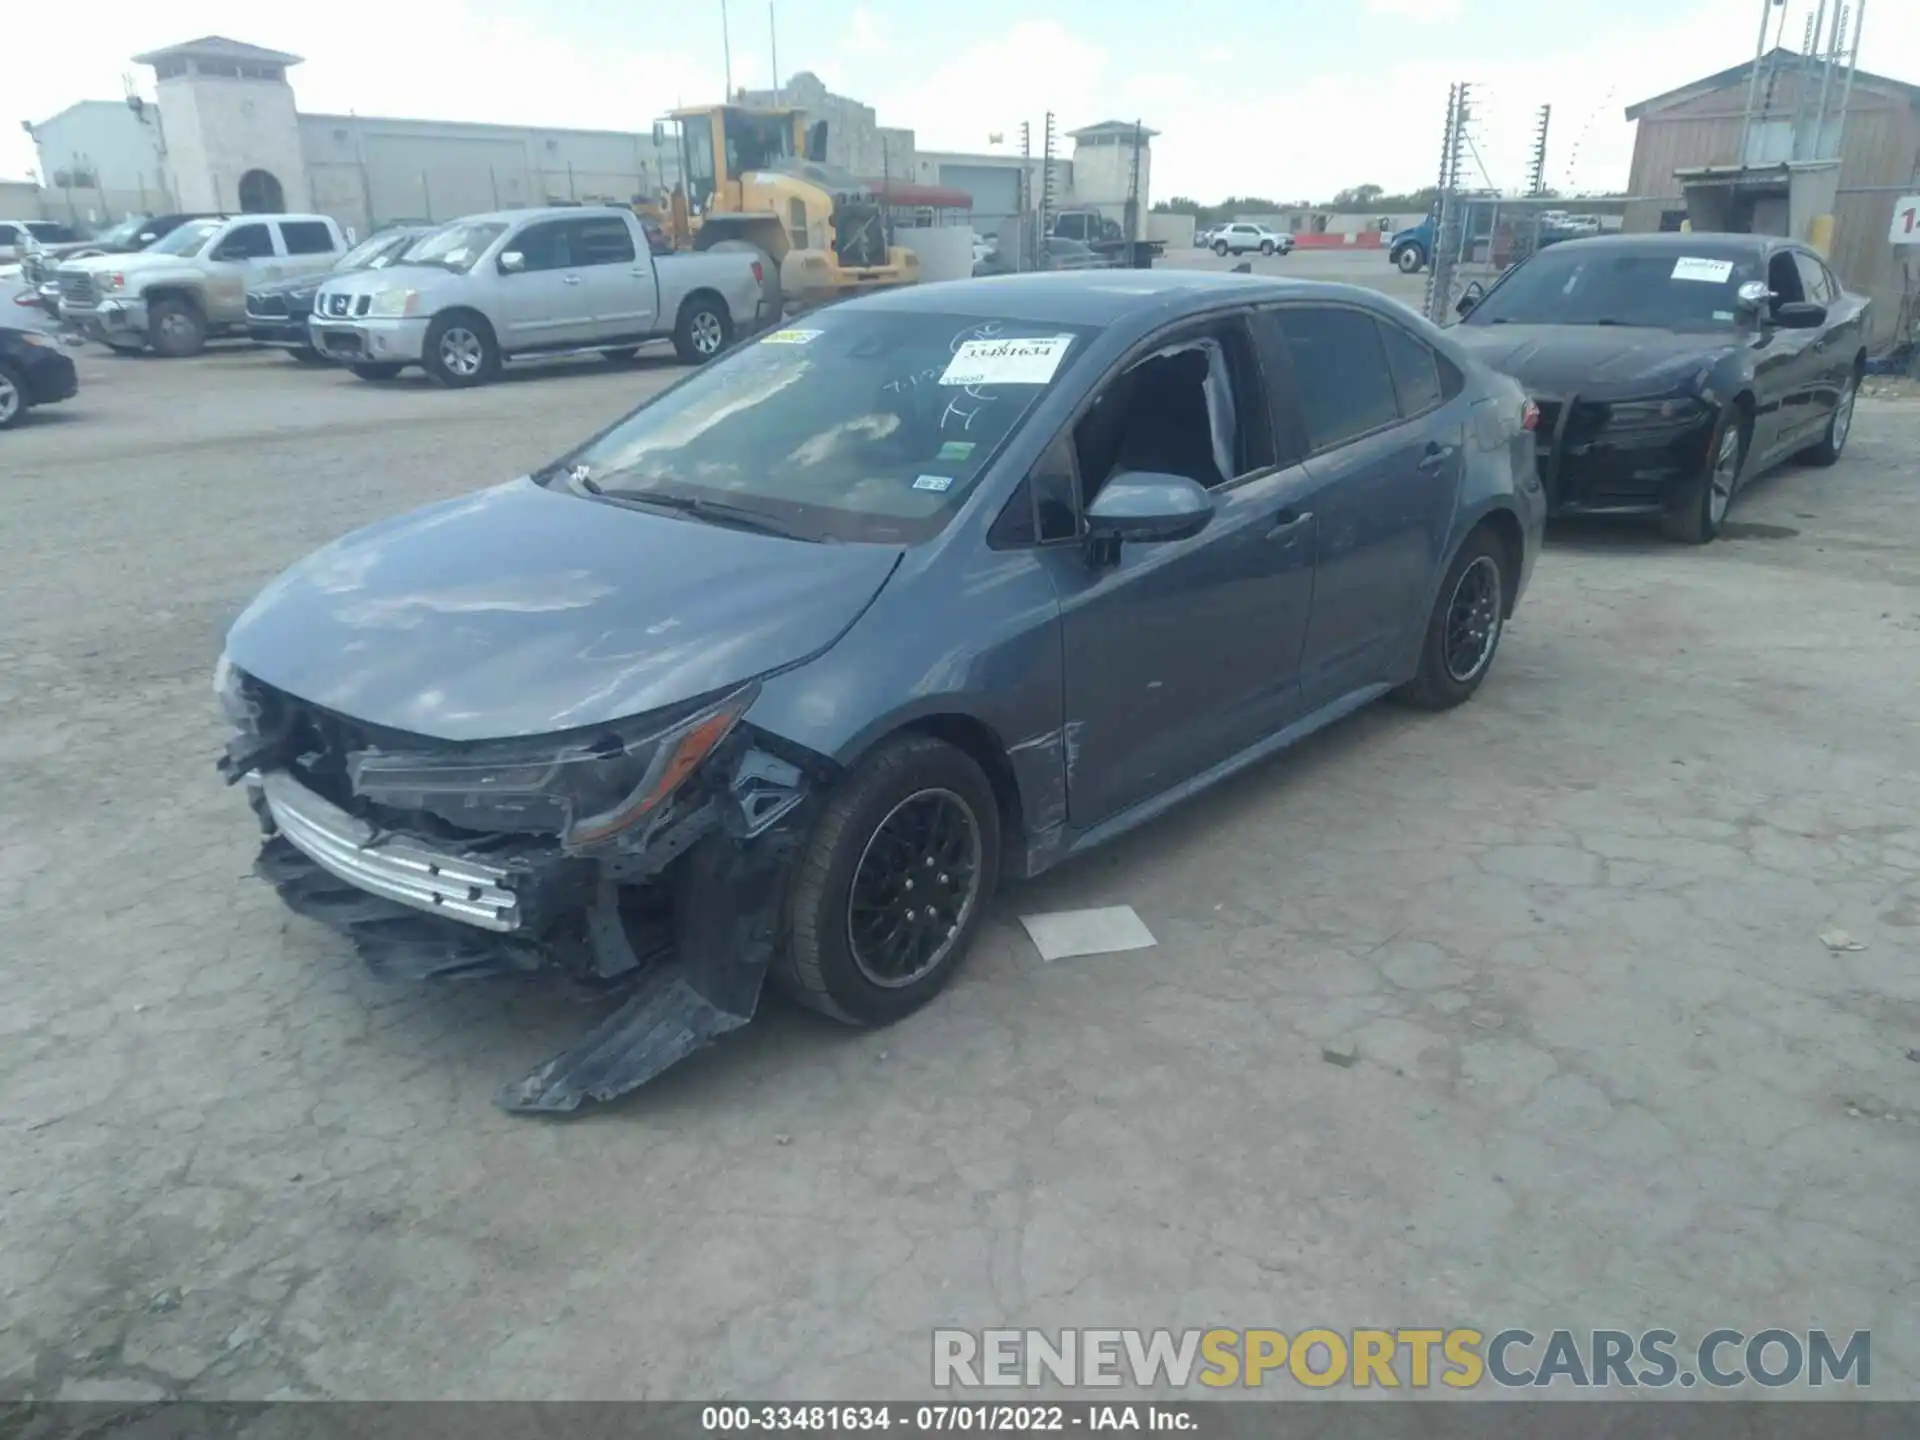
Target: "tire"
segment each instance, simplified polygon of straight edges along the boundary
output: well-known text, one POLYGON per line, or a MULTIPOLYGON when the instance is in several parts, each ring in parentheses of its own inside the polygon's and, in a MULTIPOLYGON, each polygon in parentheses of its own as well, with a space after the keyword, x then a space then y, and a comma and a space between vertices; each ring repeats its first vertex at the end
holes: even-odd
POLYGON ((11 428, 22 421, 31 405, 24 380, 10 365, 0 361, 0 430, 11 428))
POLYGON ((397 377, 404 367, 400 364, 387 362, 375 363, 369 362, 348 365, 351 373, 362 380, 371 381, 389 381, 397 377))
POLYGON ((683 303, 673 336, 673 343, 678 357, 686 364, 703 364, 725 351, 732 338, 732 323, 724 303, 710 296, 696 294, 683 303))
POLYGON ((623 364, 630 362, 635 358, 638 352, 638 347, 630 346, 622 346, 601 351, 602 358, 610 363, 623 364))
POLYGON ((204 350, 206 341, 206 326, 204 318, 192 305, 180 300, 166 299, 154 303, 149 310, 149 342, 156 353, 166 358, 186 358, 200 354, 204 350))
POLYGON ((1819 441, 1815 444, 1797 453, 1795 458, 1812 465, 1824 467, 1833 465, 1839 460, 1849 437, 1859 385, 1859 372, 1855 371, 1850 375, 1846 386, 1819 441))
POLYGON ((1448 710, 1472 697, 1492 667, 1504 625, 1511 558, 1497 535, 1483 526, 1470 533, 1454 557, 1439 588, 1422 640, 1418 667, 1414 678, 1394 693, 1407 704, 1430 711, 1448 710))
POLYGON ((1217 256, 1224 257, 1229 254, 1230 248, 1224 240, 1220 240, 1215 242, 1212 248, 1217 256))
POLYGON ((312 366, 331 363, 325 355, 310 347, 301 347, 292 349, 288 352, 295 361, 301 364, 312 366))
POLYGON ((482 318, 468 311, 452 311, 434 318, 425 336, 422 354, 422 365, 428 375, 439 384, 448 388, 466 388, 487 383, 497 374, 500 362, 498 346, 490 327, 482 318))
POLYGON ((1750 439, 1750 428, 1743 414, 1735 407, 1725 407, 1715 426, 1700 472, 1678 488, 1672 506, 1661 516, 1662 529, 1670 538, 1682 543, 1698 545, 1710 542, 1718 535, 1733 497, 1737 493, 1750 439))
POLYGON ((1405 246, 1393 254, 1393 262, 1402 274, 1417 274, 1423 265, 1423 258, 1417 247, 1405 246))
POLYGON ((971 947, 993 894, 1000 861, 999 809, 994 791, 978 765, 959 749, 929 736, 905 733, 884 743, 853 768, 830 796, 797 866, 788 900, 786 928, 773 977, 798 1002, 846 1024, 889 1024, 924 1006, 950 981, 971 947), (902 938, 932 950, 910 950, 903 963, 880 942, 891 938, 869 929, 870 956, 855 941, 855 925, 899 924, 918 909, 905 894, 917 877, 939 900, 936 921, 902 938), (948 842, 940 859, 909 842, 891 868, 882 860, 901 837, 913 837, 921 821, 944 815, 948 842), (969 861, 974 871, 963 894, 952 877, 969 861), (855 895, 861 896, 865 922, 855 922, 855 895), (886 872, 896 866, 902 883, 891 883, 886 872), (940 924, 953 920, 942 939, 940 924))
POLYGON ((1262 241, 1260 247, 1260 255, 1270 257, 1275 253, 1275 247, 1273 241, 1262 241))

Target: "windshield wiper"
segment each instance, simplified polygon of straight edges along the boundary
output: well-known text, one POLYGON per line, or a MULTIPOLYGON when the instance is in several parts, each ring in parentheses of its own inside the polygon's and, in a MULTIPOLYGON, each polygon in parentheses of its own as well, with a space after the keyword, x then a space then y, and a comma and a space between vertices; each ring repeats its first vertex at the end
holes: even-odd
POLYGON ((821 537, 803 532, 754 510, 723 501, 647 490, 604 488, 589 478, 581 477, 577 482, 592 494, 621 504, 659 509, 723 525, 789 539, 817 542, 821 537))

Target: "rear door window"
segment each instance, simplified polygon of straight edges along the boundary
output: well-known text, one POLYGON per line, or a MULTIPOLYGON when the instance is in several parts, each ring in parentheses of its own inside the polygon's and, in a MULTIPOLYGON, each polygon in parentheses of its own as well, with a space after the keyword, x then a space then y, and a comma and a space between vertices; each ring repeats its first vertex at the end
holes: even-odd
POLYGON ((1403 328, 1390 322, 1380 321, 1379 326, 1401 416, 1409 420, 1437 408, 1443 401, 1443 386, 1437 358, 1430 347, 1403 328))
POLYGON ((287 255, 329 254, 335 248, 332 230, 322 221, 283 221, 278 223, 287 255))
POLYGON ((630 264, 637 258, 630 231, 622 221, 608 216, 572 221, 568 242, 573 263, 579 265, 630 264))
POLYGON ((1309 444, 1314 452, 1331 449, 1399 421, 1400 408, 1379 326, 1371 314, 1356 308, 1304 305, 1283 307, 1270 312, 1289 354, 1309 444))

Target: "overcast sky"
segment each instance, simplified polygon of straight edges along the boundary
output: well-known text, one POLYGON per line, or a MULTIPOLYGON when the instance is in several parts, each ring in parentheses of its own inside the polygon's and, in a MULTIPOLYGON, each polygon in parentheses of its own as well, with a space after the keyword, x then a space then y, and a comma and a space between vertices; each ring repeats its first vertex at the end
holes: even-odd
MULTIPOLYGON (((879 0, 851 8, 834 0, 775 0, 781 71, 814 70, 831 89, 877 107, 882 124, 912 127, 922 149, 987 150, 994 131, 1016 145, 1018 124, 1054 111, 1062 131, 1103 119, 1142 120, 1155 129, 1153 196, 1320 198, 1366 181, 1398 190, 1432 182, 1449 81, 1470 79, 1483 85, 1478 140, 1489 183, 1521 184, 1536 107, 1553 103, 1548 182, 1564 190, 1624 187, 1632 135, 1620 112, 1627 104, 1747 59, 1754 51, 1762 0, 1335 0, 1321 4, 1201 0, 973 0, 947 6, 879 0)), ((23 176, 36 162, 16 119, 43 120, 79 98, 119 99, 128 73, 150 97, 152 75, 128 55, 211 33, 306 56, 290 77, 304 110, 641 131, 672 105, 717 100, 724 87, 721 0, 332 0, 316 6, 262 6, 255 0, 175 0, 165 5, 115 7, 93 25, 65 5, 29 3, 8 7, 0 89, 15 115, 0 118, 0 176, 23 176)), ((1862 66, 1920 83, 1920 2, 1873 0, 1866 13, 1862 66)), ((773 76, 766 0, 729 0, 733 84, 765 87, 773 76)), ((1786 34, 1795 44, 1815 0, 1788 0, 1786 34)))

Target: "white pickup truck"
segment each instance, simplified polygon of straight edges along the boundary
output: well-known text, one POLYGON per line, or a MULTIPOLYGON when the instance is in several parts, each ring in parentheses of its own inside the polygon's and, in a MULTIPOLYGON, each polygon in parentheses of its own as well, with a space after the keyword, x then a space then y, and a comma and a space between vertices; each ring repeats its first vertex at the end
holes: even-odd
POLYGON ((737 334, 778 318, 758 251, 726 248, 656 257, 636 215, 617 207, 557 207, 485 214, 456 221, 417 242, 401 260, 383 269, 327 280, 316 297, 308 328, 315 349, 367 380, 387 380, 416 364, 442 385, 469 386, 487 382, 506 363, 585 351, 626 359, 647 341, 670 337, 683 361, 699 364, 723 351, 737 334))
POLYGON ((210 337, 246 333, 246 291, 268 282, 324 273, 348 247, 338 223, 324 215, 251 214, 188 220, 139 252, 94 256, 61 264, 55 273, 59 289, 60 318, 66 324, 117 349, 137 350, 149 346, 161 356, 175 357, 199 354, 210 337))

